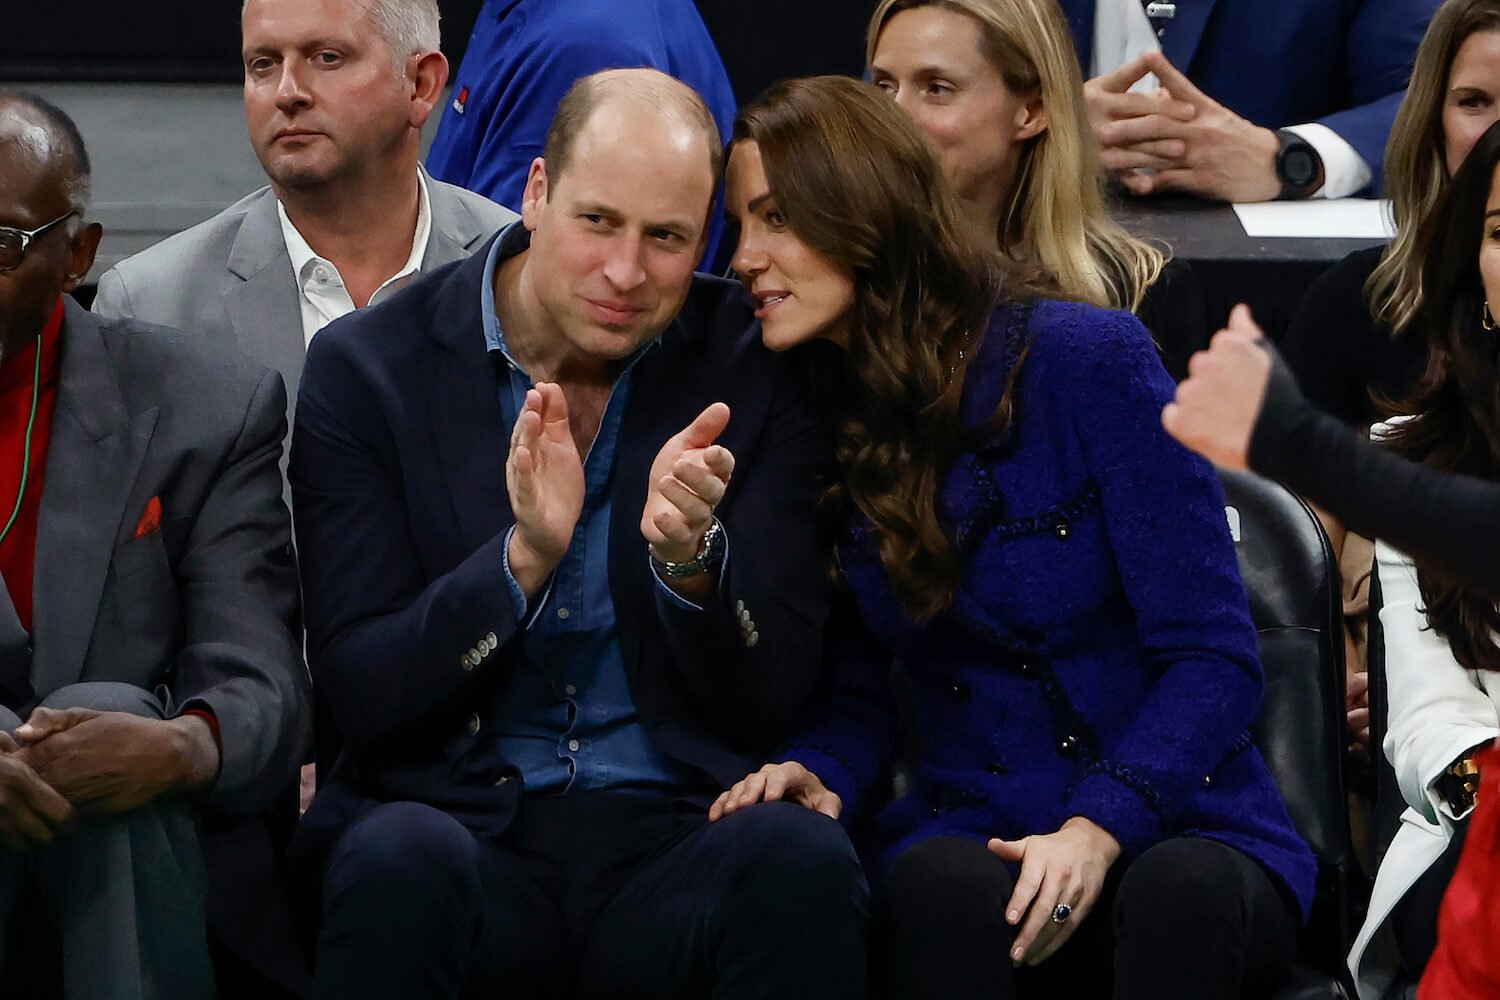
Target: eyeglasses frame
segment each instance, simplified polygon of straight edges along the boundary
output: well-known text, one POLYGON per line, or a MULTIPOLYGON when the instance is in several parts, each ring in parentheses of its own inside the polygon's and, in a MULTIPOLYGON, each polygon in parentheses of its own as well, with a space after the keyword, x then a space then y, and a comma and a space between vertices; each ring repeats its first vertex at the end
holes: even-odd
POLYGON ((24 264, 25 258, 31 244, 45 232, 80 213, 77 209, 70 209, 67 213, 41 226, 29 231, 15 227, 5 226, 0 226, 0 235, 9 234, 15 234, 21 241, 18 259, 15 265, 8 267, 0 265, 0 273, 5 273, 18 269, 24 264))

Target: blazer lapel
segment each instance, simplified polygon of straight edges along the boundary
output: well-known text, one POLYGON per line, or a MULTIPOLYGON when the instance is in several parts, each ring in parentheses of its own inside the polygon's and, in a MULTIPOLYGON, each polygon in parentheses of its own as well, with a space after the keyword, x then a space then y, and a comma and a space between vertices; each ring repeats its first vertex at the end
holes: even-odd
POLYGON ((479 305, 485 255, 477 252, 467 264, 451 275, 428 333, 441 347, 426 354, 428 360, 421 397, 426 403, 428 428, 442 476, 439 481, 451 485, 447 495, 466 555, 513 523, 505 480, 504 466, 508 452, 508 436, 500 406, 498 382, 485 343, 479 305))
POLYGON ((432 227, 421 270, 425 273, 468 256, 473 246, 490 235, 479 223, 452 187, 426 175, 432 221, 432 227))
POLYGON ((127 512, 126 507, 157 421, 156 408, 131 416, 128 412, 98 323, 89 313, 69 301, 63 339, 58 402, 54 415, 38 527, 34 592, 34 658, 31 684, 40 697, 79 678, 93 633, 108 569, 127 512))
POLYGON ((1090 74, 1092 61, 1094 29, 1097 0, 1062 0, 1062 5, 1073 39, 1080 66, 1086 79, 1090 74))
POLYGON ((223 297, 242 354, 282 373, 289 401, 295 400, 306 350, 296 286, 280 225, 275 196, 268 187, 256 205, 247 212, 230 252, 227 268, 243 282, 230 288, 223 297))
POLYGON ((1192 61, 1200 45, 1215 4, 1215 0, 1175 0, 1176 14, 1167 24, 1162 40, 1163 52, 1172 64, 1185 74, 1189 74, 1192 61))

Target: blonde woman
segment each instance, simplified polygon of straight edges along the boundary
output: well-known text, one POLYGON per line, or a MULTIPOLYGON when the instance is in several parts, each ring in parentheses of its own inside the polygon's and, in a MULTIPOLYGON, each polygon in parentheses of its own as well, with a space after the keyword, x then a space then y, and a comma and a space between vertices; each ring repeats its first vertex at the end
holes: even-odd
POLYGON ((936 152, 972 226, 1016 260, 1043 272, 1061 295, 1100 307, 1136 311, 1163 347, 1168 365, 1179 378, 1191 350, 1204 345, 1208 328, 1200 291, 1182 264, 1167 269, 1163 251, 1128 234, 1105 210, 1101 158, 1085 110, 1082 78, 1065 19, 1055 0, 882 0, 873 13, 866 37, 871 79, 913 117, 936 152))

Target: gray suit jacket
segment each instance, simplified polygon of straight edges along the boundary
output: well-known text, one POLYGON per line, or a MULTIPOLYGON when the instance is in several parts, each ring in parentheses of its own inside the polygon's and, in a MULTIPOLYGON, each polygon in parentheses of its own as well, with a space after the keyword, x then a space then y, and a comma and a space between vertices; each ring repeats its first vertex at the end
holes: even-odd
POLYGON ((31 685, 38 698, 77 681, 113 681, 133 685, 161 696, 169 716, 199 705, 211 710, 219 722, 223 750, 220 774, 206 804, 213 812, 238 813, 260 808, 293 779, 310 742, 310 686, 297 637, 298 591, 279 467, 286 397, 278 375, 196 337, 132 322, 102 321, 68 299, 57 397, 38 525, 32 635, 22 629, 4 588, 0 586, 0 657, 29 657, 31 685), (143 515, 154 498, 161 504, 160 530, 142 529, 143 515))
MULTIPOLYGON (((212 218, 119 263, 100 279, 93 308, 101 317, 137 319, 215 338, 281 374, 287 388, 289 424, 306 352, 297 287, 283 236, 273 193, 268 186, 250 194, 212 218)), ((432 230, 422 268, 424 274, 466 256, 517 215, 484 197, 428 177, 432 230)))

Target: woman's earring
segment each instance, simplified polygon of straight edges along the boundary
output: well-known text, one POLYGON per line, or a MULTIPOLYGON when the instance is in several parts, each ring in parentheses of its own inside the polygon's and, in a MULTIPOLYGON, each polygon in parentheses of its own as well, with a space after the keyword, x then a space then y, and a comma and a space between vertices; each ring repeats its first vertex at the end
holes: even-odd
POLYGON ((1481 322, 1482 328, 1487 331, 1494 331, 1496 328, 1496 324, 1487 301, 1485 301, 1482 311, 1481 322))

